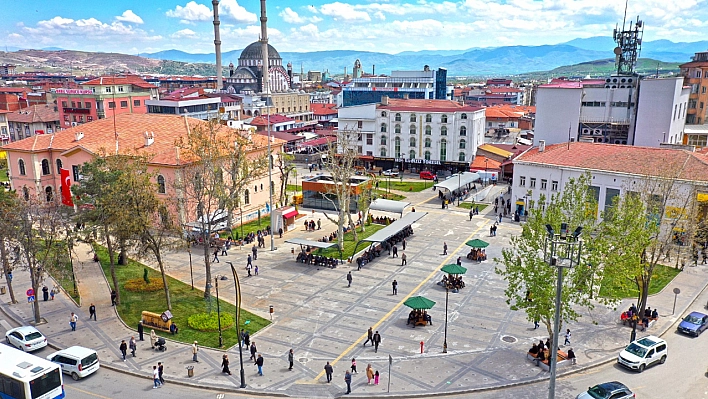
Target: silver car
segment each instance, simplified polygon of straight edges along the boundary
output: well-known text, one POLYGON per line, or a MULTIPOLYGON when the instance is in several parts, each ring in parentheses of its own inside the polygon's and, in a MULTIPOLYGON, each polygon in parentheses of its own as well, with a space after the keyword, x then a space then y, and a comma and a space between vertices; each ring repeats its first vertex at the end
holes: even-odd
POLYGON ((6 341, 8 344, 26 352, 29 352, 40 349, 47 346, 47 339, 36 328, 29 326, 23 326, 6 331, 6 341))

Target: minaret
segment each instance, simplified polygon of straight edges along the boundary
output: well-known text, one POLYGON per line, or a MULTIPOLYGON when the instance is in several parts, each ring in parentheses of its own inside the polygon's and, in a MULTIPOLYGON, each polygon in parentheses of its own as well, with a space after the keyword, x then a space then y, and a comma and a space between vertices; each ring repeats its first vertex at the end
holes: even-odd
POLYGON ((261 25, 261 39, 260 39, 262 46, 263 65, 262 72, 263 78, 262 80, 263 84, 262 91, 267 94, 270 90, 269 89, 269 58, 267 28, 266 3, 266 0, 260 0, 261 6, 261 15, 260 19, 261 25))
POLYGON ((218 14, 218 10, 219 0, 212 0, 214 20, 213 19, 214 31, 214 39, 216 58, 216 65, 217 79, 216 86, 217 90, 222 90, 223 87, 222 76, 221 44, 219 28, 220 23, 218 14))

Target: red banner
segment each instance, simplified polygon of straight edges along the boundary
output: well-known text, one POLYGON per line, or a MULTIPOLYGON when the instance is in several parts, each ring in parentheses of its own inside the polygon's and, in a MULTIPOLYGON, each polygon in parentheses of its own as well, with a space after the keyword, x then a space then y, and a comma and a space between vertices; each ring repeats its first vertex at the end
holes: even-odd
POLYGON ((60 170, 61 182, 61 190, 62 204, 72 207, 74 206, 73 202, 70 188, 71 184, 70 177, 70 170, 61 168, 60 170))

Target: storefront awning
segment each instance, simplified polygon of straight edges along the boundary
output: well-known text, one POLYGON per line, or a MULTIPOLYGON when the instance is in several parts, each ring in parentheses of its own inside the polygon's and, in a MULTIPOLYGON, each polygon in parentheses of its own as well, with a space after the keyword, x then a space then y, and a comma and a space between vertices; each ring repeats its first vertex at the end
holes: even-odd
POLYGON ((385 199, 377 199, 370 203, 369 209, 373 211, 381 211, 386 212, 397 213, 402 214, 405 208, 411 204, 409 202, 389 200, 385 199))
POLYGON ((294 210, 287 212, 282 215, 285 218, 291 218, 297 216, 299 212, 297 210, 294 210))
POLYGON ((465 186, 476 181, 480 179, 480 175, 478 173, 464 172, 462 173, 453 175, 447 179, 435 185, 435 189, 443 189, 447 191, 453 191, 465 186))

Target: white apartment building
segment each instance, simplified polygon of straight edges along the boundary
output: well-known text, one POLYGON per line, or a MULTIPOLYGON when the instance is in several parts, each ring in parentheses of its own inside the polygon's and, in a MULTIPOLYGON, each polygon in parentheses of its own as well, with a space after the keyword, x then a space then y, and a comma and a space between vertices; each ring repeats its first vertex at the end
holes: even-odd
POLYGON ((657 147, 662 143, 679 144, 683 142, 683 132, 690 89, 683 87, 683 78, 640 79, 635 76, 613 76, 605 79, 576 81, 558 80, 546 85, 539 86, 537 93, 535 133, 536 141, 544 140, 547 145, 569 141, 588 141, 604 143, 657 147))
POLYGON ((353 130, 359 132, 358 150, 364 159, 373 161, 374 165, 386 168, 397 167, 402 170, 442 169, 461 170, 468 170, 469 164, 475 157, 477 146, 484 143, 485 116, 484 109, 465 105, 449 100, 409 99, 393 99, 383 96, 382 103, 370 104, 340 108, 338 114, 338 129, 343 130, 353 130))

